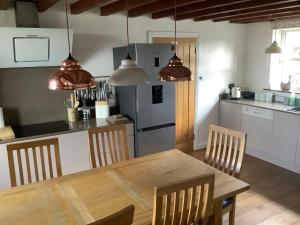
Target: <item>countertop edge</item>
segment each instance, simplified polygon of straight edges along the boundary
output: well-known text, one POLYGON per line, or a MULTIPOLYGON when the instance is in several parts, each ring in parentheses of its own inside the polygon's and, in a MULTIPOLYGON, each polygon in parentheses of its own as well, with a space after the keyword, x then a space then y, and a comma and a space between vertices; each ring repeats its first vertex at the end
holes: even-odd
POLYGON ((279 103, 273 102, 271 103, 257 102, 253 100, 247 100, 243 99, 239 100, 221 99, 220 102, 222 101, 231 103, 235 104, 246 105, 261 108, 272 110, 280 112, 282 112, 297 115, 299 115, 300 117, 300 113, 295 112, 286 110, 293 107, 294 106, 290 106, 279 103), (261 105, 261 104, 265 104, 266 105, 261 105), (278 107, 280 108, 275 108, 278 107), (270 106, 271 105, 273 106, 270 106))
MULTIPOLYGON (((31 140, 42 138, 50 137, 59 135, 76 133, 79 132, 87 131, 89 128, 98 127, 103 127, 111 125, 115 125, 116 124, 111 124, 106 121, 102 120, 101 122, 104 124, 98 125, 97 126, 97 119, 92 119, 88 122, 88 126, 86 127, 76 128, 68 130, 57 132, 50 133, 46 134, 36 135, 25 137, 18 138, 7 140, 0 141, 0 145, 3 144, 10 144, 16 142, 31 140), (95 121, 96 123, 94 123, 95 121), (91 124, 92 123, 94 124, 91 124)), ((127 122, 122 123, 125 125, 134 123, 130 120, 127 122)), ((85 123, 82 121, 78 121, 78 122, 77 126, 80 123, 85 123)))

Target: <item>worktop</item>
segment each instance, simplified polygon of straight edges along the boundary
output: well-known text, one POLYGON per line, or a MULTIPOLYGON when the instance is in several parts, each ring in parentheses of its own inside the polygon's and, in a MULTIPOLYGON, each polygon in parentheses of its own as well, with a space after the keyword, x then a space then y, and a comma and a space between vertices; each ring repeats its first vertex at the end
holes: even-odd
POLYGON ((286 111, 289 109, 293 107, 294 106, 289 106, 281 103, 273 102, 269 103, 267 102, 263 102, 251 100, 243 99, 237 100, 236 100, 225 99, 220 101, 223 101, 238 104, 247 105, 262 108, 278 111, 294 114, 299 114, 299 113, 291 111, 286 111))
MULTIPOLYGON (((58 121, 40 124, 29 125, 23 126, 18 126, 12 127, 16 135, 16 138, 11 140, 0 141, 0 144, 13 143, 13 142, 24 141, 39 138, 43 138, 51 136, 64 134, 78 132, 87 130, 89 128, 101 127, 111 125, 106 119, 91 119, 87 121, 82 120, 73 122, 63 121, 58 121)), ((127 124, 133 123, 130 120, 127 124)))

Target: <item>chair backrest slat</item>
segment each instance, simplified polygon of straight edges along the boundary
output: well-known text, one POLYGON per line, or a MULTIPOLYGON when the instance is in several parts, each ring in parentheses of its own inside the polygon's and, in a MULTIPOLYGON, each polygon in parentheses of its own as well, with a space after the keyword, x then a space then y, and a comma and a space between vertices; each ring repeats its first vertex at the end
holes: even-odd
POLYGON ((246 134, 241 132, 236 131, 222 127, 214 125, 210 125, 209 130, 209 134, 208 143, 205 156, 205 162, 214 167, 226 173, 236 177, 239 177, 246 146, 246 134))
POLYGON ((55 163, 51 160, 55 158, 56 172, 57 176, 62 176, 60 157, 59 153, 58 138, 53 138, 51 139, 45 139, 36 141, 24 142, 13 144, 7 145, 7 151, 11 184, 12 187, 23 185, 27 183, 37 182, 41 179, 43 180, 50 179, 54 177, 53 170, 53 163, 55 163), (48 170, 46 164, 46 157, 49 165, 48 170), (18 165, 18 169, 16 172, 16 165, 18 165), (51 146, 54 146, 52 151, 51 146), (34 172, 31 170, 34 169, 34 172), (54 155, 54 157, 51 156, 54 155))
POLYGON ((212 211, 213 206, 214 174, 208 174, 203 176, 202 176, 184 180, 171 184, 155 188, 154 202, 153 217, 152 225, 175 225, 198 224, 206 224, 208 217, 212 211))
POLYGON ((45 162, 43 148, 42 146, 39 146, 40 154, 41 161, 42 173, 43 180, 46 180, 46 175, 45 162))
POLYGON ((25 149, 26 164, 27 171, 28 181, 30 183, 32 183, 31 170, 29 158, 29 155, 28 148, 25 149))
POLYGON ((17 157, 19 169, 19 172, 21 185, 24 185, 24 180, 23 167, 22 162, 21 155, 20 151, 17 151, 17 157))
POLYGON ((94 168, 100 167, 120 162, 124 161, 129 159, 128 146, 127 142, 126 127, 125 125, 113 125, 109 126, 96 128, 90 128, 88 131, 90 157, 91 161, 91 167, 94 168))
POLYGON ((131 205, 107 217, 94 222, 86 225, 89 225, 126 225, 130 225, 133 223, 134 213, 134 209, 135 209, 133 205, 131 205))
POLYGON ((52 161, 51 150, 50 145, 47 145, 47 151, 48 159, 49 173, 51 179, 54 178, 53 171, 52 161))

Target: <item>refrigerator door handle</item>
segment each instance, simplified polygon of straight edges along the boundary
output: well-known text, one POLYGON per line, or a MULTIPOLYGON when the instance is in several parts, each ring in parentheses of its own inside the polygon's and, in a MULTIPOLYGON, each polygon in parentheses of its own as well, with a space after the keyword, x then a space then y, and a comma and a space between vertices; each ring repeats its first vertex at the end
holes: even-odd
POLYGON ((150 127, 139 129, 137 129, 137 132, 146 132, 148 131, 160 129, 169 127, 176 126, 176 124, 174 123, 168 123, 170 124, 166 124, 157 126, 150 127))

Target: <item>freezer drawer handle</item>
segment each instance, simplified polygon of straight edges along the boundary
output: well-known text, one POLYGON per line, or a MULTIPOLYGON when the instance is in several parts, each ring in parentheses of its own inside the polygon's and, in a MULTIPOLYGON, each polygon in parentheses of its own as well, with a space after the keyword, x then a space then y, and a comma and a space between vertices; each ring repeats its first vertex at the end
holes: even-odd
POLYGON ((165 128, 175 126, 177 125, 174 123, 170 123, 168 124, 167 124, 156 126, 145 128, 139 129, 136 131, 140 132, 144 132, 154 130, 165 128))

